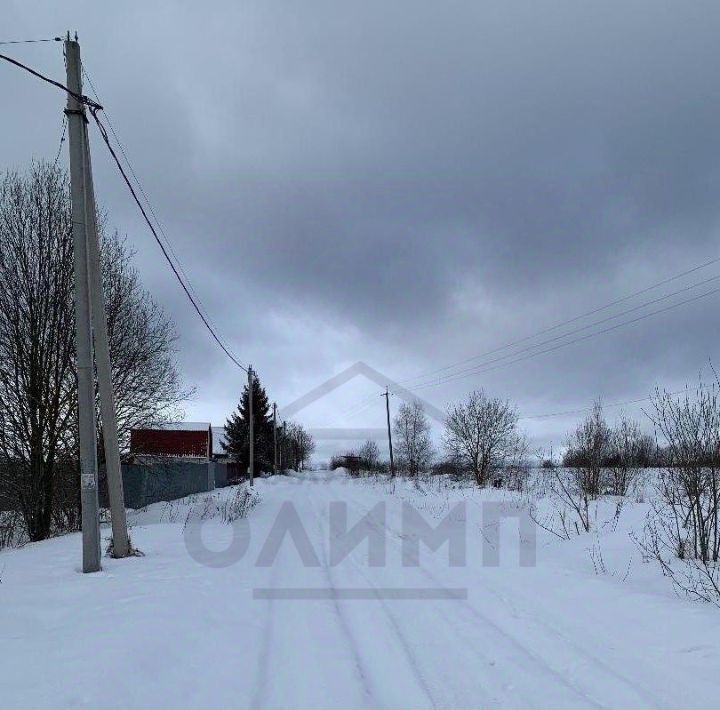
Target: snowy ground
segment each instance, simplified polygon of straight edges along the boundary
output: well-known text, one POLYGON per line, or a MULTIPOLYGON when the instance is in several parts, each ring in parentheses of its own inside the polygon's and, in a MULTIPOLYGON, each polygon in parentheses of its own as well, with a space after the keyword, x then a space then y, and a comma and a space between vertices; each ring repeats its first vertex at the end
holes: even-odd
MULTIPOLYGON (((416 487, 406 482, 353 481, 340 474, 314 472, 257 481, 260 500, 248 517, 249 549, 222 558, 233 531, 242 542, 242 524, 232 528, 216 519, 203 523, 204 561, 183 530, 189 503, 160 504, 133 515, 133 540, 146 556, 122 561, 106 559, 101 574, 79 574, 80 537, 71 535, 0 554, 0 701, 2 708, 208 708, 529 708, 714 708, 720 695, 720 611, 713 607, 677 598, 653 564, 643 562, 627 532, 641 527, 645 505, 628 503, 616 528, 599 526, 599 532, 564 542, 538 530, 535 566, 520 567, 517 521, 502 521, 499 548, 489 527, 493 501, 512 499, 507 494, 464 487, 416 487), (463 566, 449 567, 447 544, 434 552, 421 546, 419 567, 402 566, 401 550, 414 531, 402 522, 402 502, 411 505, 429 524, 436 525, 452 510, 450 521, 466 528, 467 558, 463 566), (385 503, 386 524, 375 518, 373 535, 385 538, 387 557, 384 566, 369 566, 367 540, 336 565, 331 564, 330 509, 339 502, 347 503, 349 528, 378 503, 385 503), (258 557, 281 508, 290 501, 307 535, 306 563, 316 557, 318 566, 305 565, 288 538, 271 566, 258 566, 258 557), (457 599, 400 599, 396 596, 426 596, 446 590, 457 599), (271 596, 326 596, 313 599, 261 598, 271 596), (500 566, 489 566, 495 548, 499 549, 500 566), (607 572, 596 575, 599 552, 607 572), (464 518, 453 506, 465 503, 464 518), (595 548, 595 565, 588 550, 595 548)), ((215 495, 227 499, 232 488, 215 495)))

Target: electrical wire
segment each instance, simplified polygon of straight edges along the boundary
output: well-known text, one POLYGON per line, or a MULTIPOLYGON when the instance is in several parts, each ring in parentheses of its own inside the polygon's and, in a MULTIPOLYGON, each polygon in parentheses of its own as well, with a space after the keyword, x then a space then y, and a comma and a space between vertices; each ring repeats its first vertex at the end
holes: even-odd
POLYGON ((673 275, 627 295, 590 310, 572 318, 558 322, 550 326, 518 339, 479 354, 437 369, 432 369, 398 382, 400 384, 406 384, 416 380, 423 380, 429 376, 447 371, 470 362, 478 360, 526 342, 535 338, 603 311, 673 282, 679 279, 720 262, 720 256, 709 260, 687 270, 673 275))
MULTIPOLYGON (((622 317, 691 290, 720 279, 720 275, 716 275, 689 285, 670 293, 645 302, 615 314, 586 325, 573 329, 562 334, 539 342, 522 349, 500 356, 463 370, 446 375, 439 379, 454 377, 463 373, 474 372, 479 368, 517 356, 543 346, 560 341, 565 338, 575 334, 622 317)), ((436 380, 434 378, 425 382, 418 383, 415 388, 421 387, 436 380)))
POLYGON ((22 40, 10 40, 0 41, 0 45, 7 45, 28 44, 32 43, 55 42, 61 42, 63 38, 59 37, 55 37, 53 38, 36 39, 22 40))
MULTIPOLYGON (((488 372, 558 350, 562 348, 643 320, 650 317, 672 310, 680 306, 700 300, 720 292, 719 287, 692 297, 650 312, 629 320, 571 340, 537 352, 487 367, 488 363, 469 370, 446 376, 437 380, 415 386, 411 389, 415 391, 446 384, 472 376, 488 372)), ((535 419, 581 413, 589 410, 590 408, 521 417, 521 419, 535 419)), ((362 412, 368 405, 372 398, 366 398, 347 410, 350 417, 362 412)), ((609 405, 605 405, 609 407, 621 406, 649 400, 652 396, 609 405)), ((714 277, 700 283, 706 283, 720 277, 714 277)), ((663 299, 654 299, 655 302, 663 299)))
POLYGON ((232 362, 242 370, 247 372, 248 368, 241 364, 223 343, 206 317, 188 288, 159 236, 123 167, 122 163, 112 145, 105 127, 98 115, 98 111, 103 110, 102 105, 86 96, 73 91, 61 83, 48 77, 7 55, 0 54, 1 59, 62 90, 73 97, 82 104, 87 106, 110 153, 145 221, 152 233, 170 267, 198 315, 213 338, 232 362))
MULTIPOLYGON (((645 319, 720 292, 718 288, 629 320, 519 358, 519 354, 616 318, 663 300, 718 278, 714 277, 632 308, 621 313, 582 327, 530 347, 464 371, 460 371, 413 387, 419 389, 441 385, 535 357, 645 319), (507 357, 516 358, 491 367, 486 366, 507 357)), ((229 358, 244 371, 249 371, 235 357, 223 343, 201 308, 180 274, 165 245, 159 236, 135 190, 109 138, 108 132, 97 114, 103 107, 88 97, 74 92, 64 85, 42 74, 13 58, 0 53, 0 58, 71 95, 88 108, 114 161, 164 256, 189 300, 213 338, 229 358)), ((535 333, 482 354, 404 381, 408 382, 432 374, 442 372, 511 347, 629 300, 720 261, 716 258, 656 283, 568 320, 553 325, 535 333)), ((124 157, 161 231, 162 227, 142 187, 108 118, 108 122, 124 157)), ((4 41, 0 44, 15 44, 50 41, 61 41, 61 37, 38 40, 20 40, 4 41)))
POLYGON ((376 393, 356 403, 340 413, 340 417, 354 418, 374 404, 378 397, 384 396, 384 393, 376 393))
MULTIPOLYGON (((469 368, 421 382, 411 387, 414 390, 443 385, 475 374, 479 374, 550 352, 572 344, 638 321, 651 316, 716 293, 719 289, 712 290, 693 298, 680 301, 668 307, 645 314, 639 318, 633 319, 566 342, 561 342, 554 347, 533 353, 531 351, 546 345, 558 342, 572 335, 616 319, 678 295, 720 279, 720 275, 716 275, 643 303, 621 312, 540 342, 518 351, 506 354, 469 368), (524 353, 531 353, 524 357, 516 357, 524 353), (502 363, 493 367, 488 367, 495 363, 502 363)), ((372 402, 376 395, 372 395, 357 402, 342 412, 342 416, 353 417, 363 412, 372 402)), ((693 273, 704 266, 699 266, 682 274, 693 273)), ((599 307, 594 313, 603 309, 599 307)), ((406 382, 409 380, 401 380, 398 382, 406 382)))
POLYGON ((617 329, 641 321, 645 319, 674 309, 680 306, 693 302, 720 292, 720 288, 716 288, 688 299, 686 299, 627 321, 602 329, 554 346, 510 361, 502 362, 491 367, 480 366, 480 368, 448 376, 435 382, 430 382, 413 387, 413 391, 441 385, 478 374, 482 374, 505 366, 514 364, 544 354, 555 351, 559 349, 617 329))
POLYGON ((112 145, 105 127, 98 115, 98 109, 90 106, 90 112, 97 126, 101 136, 109 151, 119 171, 152 234, 160 248, 166 260, 176 277, 192 306, 215 341, 232 362, 247 374, 248 368, 240 363, 223 343, 193 297, 166 249, 136 192, 117 154, 112 145))
MULTIPOLYGON (((573 318, 559 323, 484 353, 445 367, 427 371, 426 375, 419 375, 409 378, 398 380, 398 384, 406 384, 421 379, 417 385, 408 385, 412 390, 442 385, 469 376, 496 369, 500 366, 484 369, 491 364, 512 358, 517 358, 504 364, 511 364, 528 359, 533 356, 543 354, 606 332, 642 319, 635 319, 584 337, 572 340, 523 358, 517 356, 548 344, 562 340, 571 335, 623 316, 711 282, 717 280, 720 276, 714 276, 643 303, 614 315, 577 328, 554 337, 466 369, 429 380, 425 379, 429 374, 443 372, 463 364, 501 351, 568 324, 602 311, 614 305, 624 302, 703 269, 720 262, 720 258, 713 258, 692 268, 671 276, 604 305, 593 309, 573 318)), ((366 409, 370 400, 364 399, 348 408, 342 415, 353 417, 366 409)), ((668 308, 661 309, 645 315, 648 317, 712 294, 717 291, 713 290, 697 297, 679 302, 668 308)))
MULTIPOLYGON (((200 297, 176 252, 161 223, 146 192, 133 167, 126 150, 115 129, 107 110, 103 109, 105 119, 119 149, 132 178, 145 201, 147 207, 160 233, 164 239, 165 245, 172 256, 187 285, 207 319, 229 352, 233 352, 227 340, 221 336, 215 323, 211 317, 207 308, 200 297)), ((87 81, 97 101, 101 101, 92 79, 83 65, 82 74, 87 81)))
POLYGON ((82 104, 87 106, 96 110, 103 110, 102 106, 86 96, 72 91, 68 87, 63 84, 44 75, 13 58, 0 53, 0 59, 5 61, 18 67, 29 73, 37 78, 58 88, 72 96, 82 104))
POLYGON ((61 135, 57 153, 53 162, 53 171, 57 166, 62 150, 63 145, 65 141, 67 128, 67 117, 64 113, 63 117, 61 135))
MULTIPOLYGON (((540 419, 580 414, 592 410, 593 406, 571 410, 531 415, 526 415, 518 418, 522 420, 533 419, 540 419)), ((637 404, 651 400, 657 395, 653 394, 645 397, 607 404, 601 402, 603 409, 614 408, 624 406, 637 404)), ((688 388, 686 387, 682 389, 670 392, 664 392, 664 395, 673 396, 687 392, 688 388)), ((698 389, 705 389, 707 386, 700 383, 695 387, 698 389)))

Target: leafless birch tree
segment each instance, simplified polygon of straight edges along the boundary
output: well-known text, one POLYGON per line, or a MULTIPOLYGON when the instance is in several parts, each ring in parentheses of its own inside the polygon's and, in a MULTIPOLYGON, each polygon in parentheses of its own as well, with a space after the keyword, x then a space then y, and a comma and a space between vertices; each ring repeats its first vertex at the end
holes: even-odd
POLYGON ((430 434, 430 426, 421 403, 415 400, 410 403, 404 402, 401 406, 393 422, 393 441, 399 466, 405 469, 411 476, 415 476, 429 466, 433 457, 433 449, 430 434))

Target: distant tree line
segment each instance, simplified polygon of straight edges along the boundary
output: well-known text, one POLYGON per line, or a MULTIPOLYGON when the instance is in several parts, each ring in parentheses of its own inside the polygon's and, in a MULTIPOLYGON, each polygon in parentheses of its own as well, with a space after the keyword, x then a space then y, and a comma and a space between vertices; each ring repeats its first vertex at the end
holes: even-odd
MULTIPOLYGON (((518 410, 506 400, 490 396, 482 390, 470 392, 463 400, 449 407, 446 417, 441 445, 438 449, 433 444, 430 423, 419 400, 401 404, 392 424, 392 432, 396 471, 411 476, 424 472, 472 477, 478 485, 494 484, 520 487, 532 464, 527 437, 519 428, 518 410)), ((561 461, 538 453, 540 466, 548 471, 557 468, 614 471, 666 466, 673 457, 669 446, 659 445, 653 435, 642 431, 638 423, 622 415, 616 427, 610 427, 604 419, 600 403, 595 403, 591 413, 568 438, 561 461)), ((331 469, 347 467, 351 461, 354 474, 364 471, 383 472, 390 470, 387 455, 375 441, 367 441, 360 447, 333 456, 329 463, 331 469)), ((618 490, 623 487, 617 482, 606 487, 618 490)), ((617 481, 623 479, 618 472, 617 481)))
POLYGON ((627 456, 631 457, 633 464, 643 468, 656 467, 664 465, 669 455, 667 448, 658 446, 652 435, 641 432, 638 423, 622 416, 617 429, 612 429, 603 422, 598 422, 598 427, 604 426, 598 433, 600 437, 594 448, 590 441, 575 438, 567 448, 562 457, 562 465, 566 467, 574 467, 588 463, 588 458, 593 455, 599 456, 599 466, 606 468, 617 467, 627 456))

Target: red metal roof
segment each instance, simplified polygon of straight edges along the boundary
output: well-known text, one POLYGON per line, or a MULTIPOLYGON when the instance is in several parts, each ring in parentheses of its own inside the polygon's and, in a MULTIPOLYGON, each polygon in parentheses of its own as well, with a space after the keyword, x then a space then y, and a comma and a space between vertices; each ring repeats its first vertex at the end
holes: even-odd
POLYGON ((184 457, 196 457, 209 458, 211 454, 211 441, 210 424, 203 429, 194 428, 182 429, 162 424, 162 427, 132 429, 130 436, 130 446, 132 454, 184 457))

